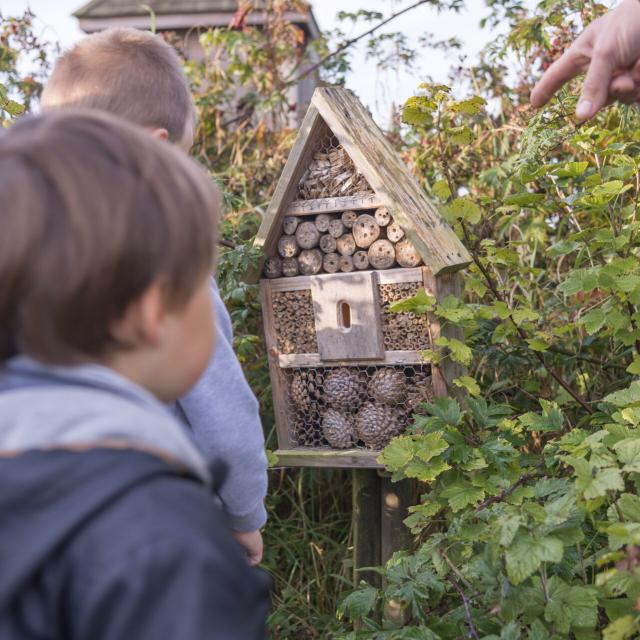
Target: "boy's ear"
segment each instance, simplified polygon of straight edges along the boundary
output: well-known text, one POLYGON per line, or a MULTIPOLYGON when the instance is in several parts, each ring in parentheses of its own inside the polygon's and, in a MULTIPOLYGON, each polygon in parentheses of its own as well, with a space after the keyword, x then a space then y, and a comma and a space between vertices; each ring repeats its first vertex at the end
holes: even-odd
POLYGON ((135 301, 128 307, 124 315, 111 324, 111 334, 119 344, 129 348, 154 347, 160 343, 162 338, 166 308, 165 290, 161 282, 156 281, 135 301))
POLYGON ((151 128, 150 131, 151 135, 156 138, 165 141, 169 141, 169 134, 167 128, 151 128))

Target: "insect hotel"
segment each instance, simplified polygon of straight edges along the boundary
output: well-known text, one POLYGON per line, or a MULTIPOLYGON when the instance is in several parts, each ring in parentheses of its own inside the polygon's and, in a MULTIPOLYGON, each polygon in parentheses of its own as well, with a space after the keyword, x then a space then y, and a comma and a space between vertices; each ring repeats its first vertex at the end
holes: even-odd
POLYGON ((453 365, 445 358, 440 366, 426 364, 420 352, 433 348, 436 338, 447 333, 434 317, 390 312, 390 304, 416 294, 421 287, 436 298, 461 294, 459 271, 471 261, 465 248, 435 208, 361 103, 350 91, 340 88, 317 88, 255 242, 263 251, 261 294, 279 446, 277 453, 281 464, 293 466, 376 467, 379 451, 395 436, 404 433, 423 403, 449 392, 453 365))

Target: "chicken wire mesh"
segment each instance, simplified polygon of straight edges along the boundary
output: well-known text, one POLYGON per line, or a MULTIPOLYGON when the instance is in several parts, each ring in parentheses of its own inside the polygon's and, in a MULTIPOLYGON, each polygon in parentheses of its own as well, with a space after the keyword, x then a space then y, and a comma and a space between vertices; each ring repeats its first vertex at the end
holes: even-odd
POLYGON ((308 166, 298 185, 297 199, 302 200, 343 196, 364 195, 374 193, 366 179, 357 170, 350 157, 326 124, 322 123, 321 129, 317 136, 316 143, 316 149, 308 166))
POLYGON ((283 370, 285 381, 285 404, 289 427, 290 440, 293 446, 341 449, 354 448, 380 450, 394 437, 403 433, 413 422, 413 416, 424 411, 424 403, 433 400, 433 390, 430 365, 376 366, 293 368, 283 370))

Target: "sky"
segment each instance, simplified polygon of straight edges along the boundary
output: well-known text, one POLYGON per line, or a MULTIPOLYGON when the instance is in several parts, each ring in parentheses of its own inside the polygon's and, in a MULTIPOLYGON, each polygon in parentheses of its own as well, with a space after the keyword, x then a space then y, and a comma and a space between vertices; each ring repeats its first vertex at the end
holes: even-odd
MULTIPOLYGON (((430 77, 439 82, 446 81, 449 66, 453 61, 438 51, 424 50, 414 68, 410 73, 395 70, 378 73, 360 47, 355 53, 353 59, 353 70, 347 81, 347 85, 356 92, 371 110, 379 124, 383 126, 388 124, 392 106, 400 104, 414 93, 419 83, 430 77)), ((419 39, 427 33, 434 34, 436 41, 456 37, 465 43, 464 53, 473 59, 483 45, 497 35, 480 29, 478 23, 486 10, 483 0, 467 0, 465 9, 459 14, 447 13, 439 15, 429 4, 411 11, 392 22, 388 29, 401 31, 407 35, 409 42, 418 46, 419 39)), ((5 15, 18 15, 29 6, 38 18, 38 27, 47 39, 59 41, 64 48, 70 46, 83 35, 71 13, 84 4, 84 0, 0 0, 0 12, 5 15)), ((412 4, 412 0, 318 0, 312 0, 313 9, 321 29, 332 29, 338 26, 337 13, 342 10, 356 10, 360 8, 383 11, 387 14, 412 4)), ((349 35, 356 35, 365 29, 360 26, 349 35)))

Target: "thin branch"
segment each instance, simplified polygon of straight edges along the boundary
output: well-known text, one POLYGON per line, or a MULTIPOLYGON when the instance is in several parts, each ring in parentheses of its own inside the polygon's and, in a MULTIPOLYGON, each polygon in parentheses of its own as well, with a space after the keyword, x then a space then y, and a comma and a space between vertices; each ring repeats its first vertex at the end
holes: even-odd
POLYGON ((463 602, 469 630, 469 636, 475 640, 480 640, 480 637, 476 628, 475 625, 472 613, 469 599, 466 595, 458 582, 452 576, 447 576, 447 578, 458 592, 463 602))
POLYGON ((294 79, 291 78, 297 69, 294 69, 287 82, 297 82, 316 71, 323 66, 332 58, 338 55, 362 39, 374 33, 381 28, 402 15, 420 6, 431 2, 433 0, 419 0, 419 1, 393 14, 376 25, 367 31, 345 42, 332 52, 326 55, 294 79))
MULTIPOLYGON (((493 504, 504 501, 504 500, 521 486, 533 479, 542 476, 542 474, 535 472, 527 472, 519 477, 517 481, 505 489, 498 494, 487 498, 477 505, 475 509, 478 512, 493 504)), ((541 468, 544 463, 539 463, 535 468, 541 468)))

